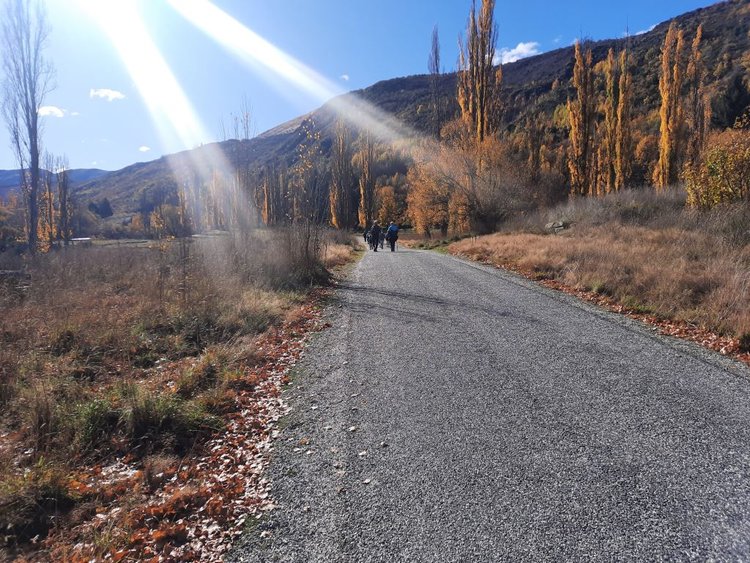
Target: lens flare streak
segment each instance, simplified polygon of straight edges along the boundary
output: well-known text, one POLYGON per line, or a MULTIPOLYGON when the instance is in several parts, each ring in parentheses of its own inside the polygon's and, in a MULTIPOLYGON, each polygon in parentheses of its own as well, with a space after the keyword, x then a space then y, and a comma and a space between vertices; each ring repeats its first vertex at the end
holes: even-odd
POLYGON ((355 127, 369 132, 383 142, 418 138, 422 136, 396 119, 353 94, 342 95, 342 91, 327 79, 272 44, 219 8, 208 0, 167 0, 173 9, 216 42, 254 69, 261 70, 268 77, 280 78, 297 90, 312 96, 321 103, 326 103, 340 117, 355 127))

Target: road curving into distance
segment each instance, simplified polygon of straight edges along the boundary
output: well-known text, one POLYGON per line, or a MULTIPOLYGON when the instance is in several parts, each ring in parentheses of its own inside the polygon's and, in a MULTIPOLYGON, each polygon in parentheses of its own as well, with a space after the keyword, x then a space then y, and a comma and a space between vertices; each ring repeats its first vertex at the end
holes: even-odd
POLYGON ((657 336, 649 327, 541 287, 515 275, 428 251, 369 252, 338 291, 328 313, 332 326, 312 343, 286 395, 293 409, 278 440, 269 475, 278 507, 245 534, 229 561, 330 562, 399 561, 450 562, 596 560, 741 560, 750 558, 750 369, 688 343, 657 336))

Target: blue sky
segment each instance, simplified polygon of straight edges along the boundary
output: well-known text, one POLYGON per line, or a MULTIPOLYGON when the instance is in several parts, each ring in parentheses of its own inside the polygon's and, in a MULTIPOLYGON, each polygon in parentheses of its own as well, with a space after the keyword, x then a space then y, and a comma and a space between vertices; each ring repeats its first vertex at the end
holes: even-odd
MULTIPOLYGON (((230 114, 238 111, 245 96, 253 111, 253 128, 259 133, 320 106, 328 94, 363 88, 380 80, 425 72, 432 28, 438 24, 444 70, 454 70, 457 57, 456 39, 465 27, 470 0, 214 0, 214 4, 252 31, 328 80, 324 91, 300 90, 297 86, 247 65, 178 13, 166 0, 44 0, 52 29, 47 55, 56 67, 56 88, 45 98, 44 145, 55 155, 65 154, 72 168, 96 167, 111 170, 222 138, 222 119, 229 130, 230 114), (168 97, 178 85, 201 125, 198 133, 178 138, 163 134, 149 113, 146 98, 113 44, 112 37, 122 30, 134 50, 138 41, 121 17, 100 7, 109 3, 132 6, 175 79, 172 89, 161 83, 163 72, 149 82, 149 87, 168 97), (97 3, 110 28, 92 14, 92 3, 97 3)), ((631 0, 627 2, 528 0, 513 3, 498 0, 496 14, 499 30, 498 48, 508 59, 569 45, 578 37, 604 39, 642 31, 682 13, 713 3, 699 0, 631 0)), ((4 127, 0 132, 0 169, 16 168, 4 127)), ((180 104, 165 97, 160 107, 179 113, 180 104)), ((155 58, 139 55, 139 65, 155 58)))

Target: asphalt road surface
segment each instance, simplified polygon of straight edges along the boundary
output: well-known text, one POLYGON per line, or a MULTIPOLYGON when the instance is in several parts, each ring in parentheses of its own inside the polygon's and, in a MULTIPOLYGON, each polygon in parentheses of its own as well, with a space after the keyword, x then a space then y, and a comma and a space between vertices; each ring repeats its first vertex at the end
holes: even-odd
POLYGON ((687 343, 657 336, 649 327, 598 309, 505 272, 427 251, 369 252, 339 290, 328 314, 333 327, 316 337, 286 394, 293 410, 278 441, 270 471, 277 507, 250 529, 229 560, 322 562, 401 561, 736 560, 750 560, 750 372, 745 367, 687 343))

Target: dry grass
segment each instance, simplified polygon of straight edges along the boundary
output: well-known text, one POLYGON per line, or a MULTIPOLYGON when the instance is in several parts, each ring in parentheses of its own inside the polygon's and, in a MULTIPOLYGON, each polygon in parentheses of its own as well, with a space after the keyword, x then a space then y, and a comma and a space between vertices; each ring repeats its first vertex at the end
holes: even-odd
POLYGON ((338 244, 334 244, 326 245, 323 256, 323 262, 327 269, 332 269, 343 266, 351 261, 352 254, 354 249, 352 245, 338 244))
POLYGON ((506 232, 459 242, 451 246, 451 251, 485 262, 516 267, 537 277, 554 279, 568 285, 609 295, 627 307, 698 325, 718 333, 739 337, 750 332, 750 213, 742 207, 719 210, 709 214, 698 214, 684 210, 677 205, 680 197, 673 192, 662 196, 645 193, 631 192, 603 200, 578 201, 516 226, 518 230, 539 232, 542 222, 553 217, 572 222, 573 227, 557 235, 545 235, 532 232, 506 232))
POLYGON ((23 268, 30 278, 0 286, 0 431, 6 444, 0 443, 0 528, 11 530, 7 543, 29 539, 19 531, 28 527, 43 535, 54 513, 28 509, 27 524, 12 513, 19 502, 31 507, 40 495, 49 495, 39 483, 50 471, 33 480, 19 478, 41 463, 55 466, 55 474, 64 473, 81 460, 126 454, 143 457, 151 485, 163 460, 186 454, 198 439, 224 426, 219 417, 231 411, 239 366, 255 364, 259 358, 253 343, 256 336, 281 322, 304 298, 305 288, 328 277, 325 267, 340 264, 351 257, 351 247, 327 243, 324 232, 260 231, 251 236, 228 236, 146 244, 65 249, 27 261, 15 256, 0 256, 0 270, 23 268), (169 386, 165 385, 168 369, 176 372, 169 386))

